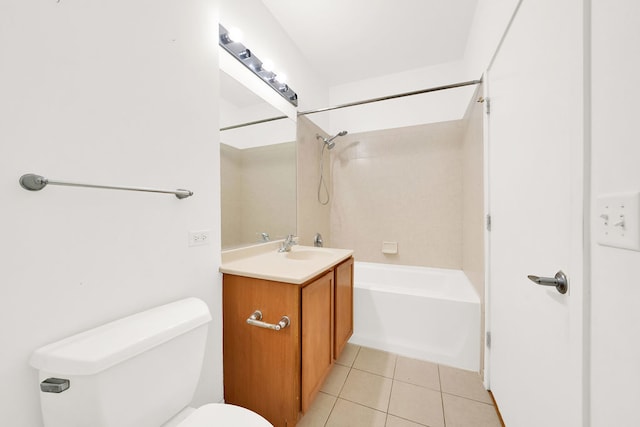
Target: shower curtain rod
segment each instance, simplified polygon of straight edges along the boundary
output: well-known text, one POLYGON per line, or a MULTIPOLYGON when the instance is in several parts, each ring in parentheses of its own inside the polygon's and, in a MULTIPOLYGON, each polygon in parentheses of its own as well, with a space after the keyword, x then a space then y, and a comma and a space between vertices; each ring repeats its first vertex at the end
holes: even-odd
MULTIPOLYGON (((299 112, 296 114, 299 116, 307 115, 355 106, 410 96, 433 92, 450 89, 479 84, 482 83, 482 79, 439 86, 408 92, 380 97, 333 106, 299 112)), ((289 117, 287 116, 279 116, 277 117, 269 118, 221 128, 220 131, 224 131, 277 120, 289 117)))
POLYGON ((264 123, 277 120, 283 119, 289 117, 285 115, 282 116, 280 116, 264 119, 248 122, 236 125, 229 126, 221 128, 218 130, 223 131, 230 130, 243 127, 249 126, 251 125, 264 123))
POLYGON ((304 111, 297 114, 299 116, 323 112, 344 108, 361 105, 382 101, 400 98, 410 96, 433 92, 478 84, 482 83, 482 80, 472 80, 469 81, 434 87, 425 89, 408 92, 369 99, 365 100, 342 104, 335 106, 321 108, 313 110, 304 111))

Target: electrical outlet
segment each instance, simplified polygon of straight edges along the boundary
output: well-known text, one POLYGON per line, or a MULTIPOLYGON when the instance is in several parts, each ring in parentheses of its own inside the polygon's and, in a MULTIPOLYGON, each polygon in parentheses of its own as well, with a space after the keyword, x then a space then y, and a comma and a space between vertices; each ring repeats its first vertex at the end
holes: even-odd
POLYGON ((188 240, 188 245, 191 246, 208 245, 210 236, 209 235, 209 230, 202 230, 200 231, 190 231, 188 235, 189 239, 188 240))

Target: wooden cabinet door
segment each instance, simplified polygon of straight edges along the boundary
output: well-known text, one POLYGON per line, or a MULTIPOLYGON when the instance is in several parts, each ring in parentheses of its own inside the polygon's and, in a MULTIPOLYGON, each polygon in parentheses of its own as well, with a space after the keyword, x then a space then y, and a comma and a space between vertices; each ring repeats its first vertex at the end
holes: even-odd
POLYGON ((353 272, 354 260, 351 258, 336 267, 335 272, 335 313, 334 358, 337 359, 341 353, 350 337, 353 333, 353 272))
POLYGON ((223 320, 224 324, 223 347, 224 393, 226 402, 247 408, 261 415, 276 427, 292 426, 296 424, 300 408, 300 309, 299 286, 290 284, 224 274, 223 285, 223 320), (278 331, 258 327, 247 324, 246 319, 256 310, 262 311, 264 321, 268 323, 277 323, 284 314, 290 318, 290 326, 278 331))
POLYGON ((301 315, 302 329, 302 370, 301 374, 302 400, 301 408, 303 413, 306 412, 329 372, 333 363, 332 352, 333 336, 332 332, 333 322, 333 286, 334 276, 332 271, 302 288, 302 311, 301 315))

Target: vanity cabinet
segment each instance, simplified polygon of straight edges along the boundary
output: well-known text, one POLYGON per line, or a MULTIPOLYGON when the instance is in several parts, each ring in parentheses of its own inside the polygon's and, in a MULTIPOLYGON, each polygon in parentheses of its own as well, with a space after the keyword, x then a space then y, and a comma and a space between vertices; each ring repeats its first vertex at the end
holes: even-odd
POLYGON ((228 274, 223 274, 223 357, 225 402, 245 407, 259 413, 276 427, 295 427, 301 411, 306 412, 330 371, 335 360, 353 331, 352 311, 353 259, 349 259, 300 285, 228 274), (275 325, 286 315, 289 319, 289 325, 279 330, 265 328, 249 324, 247 320, 257 309, 262 313, 261 322, 275 325))
POLYGON ((303 413, 307 411, 313 399, 321 387, 333 364, 333 293, 334 277, 333 272, 329 272, 301 289, 301 307, 302 311, 301 326, 301 409, 303 413))
POLYGON ((354 262, 353 257, 338 265, 335 270, 335 281, 334 290, 335 294, 334 335, 334 358, 337 359, 340 355, 349 339, 353 333, 353 274, 354 262))

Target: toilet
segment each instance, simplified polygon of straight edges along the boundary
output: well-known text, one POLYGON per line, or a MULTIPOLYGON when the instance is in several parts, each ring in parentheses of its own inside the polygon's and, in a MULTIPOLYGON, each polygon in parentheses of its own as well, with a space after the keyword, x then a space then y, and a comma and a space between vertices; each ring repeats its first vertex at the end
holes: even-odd
POLYGON ((198 298, 187 298, 120 319, 42 347, 33 353, 29 364, 38 370, 41 408, 45 427, 208 427, 212 426, 241 427, 267 427, 272 425, 260 415, 241 407, 218 403, 207 404, 197 409, 190 407, 203 364, 208 325, 211 319, 207 305, 198 298))

